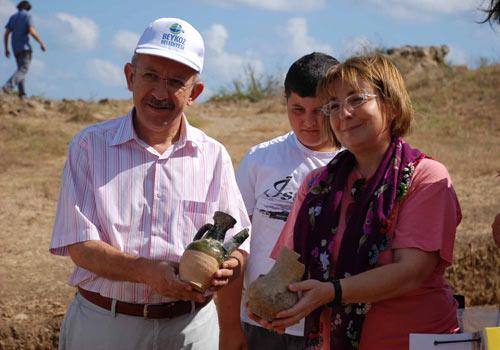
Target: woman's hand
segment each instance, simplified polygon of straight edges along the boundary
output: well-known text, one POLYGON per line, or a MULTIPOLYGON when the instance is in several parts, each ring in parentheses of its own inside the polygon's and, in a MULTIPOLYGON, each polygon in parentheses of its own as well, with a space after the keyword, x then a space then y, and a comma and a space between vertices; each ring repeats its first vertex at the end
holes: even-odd
POLYGON ((247 316, 252 320, 258 323, 262 327, 280 334, 284 334, 285 332, 285 327, 279 328, 278 327, 274 328, 273 327, 272 323, 268 321, 249 311, 248 306, 247 309, 247 316))
POLYGON ((292 325, 297 323, 319 307, 332 301, 335 293, 333 286, 330 282, 321 282, 313 279, 291 284, 288 288, 294 292, 302 292, 302 296, 298 303, 289 309, 279 312, 271 324, 271 328, 276 331, 279 332, 292 325))
POLYGON ((260 324, 264 328, 283 334, 286 328, 297 323, 308 315, 314 310, 322 305, 326 304, 334 299, 334 290, 333 285, 329 282, 322 282, 315 280, 307 280, 301 282, 290 284, 289 289, 294 292, 302 292, 302 296, 298 303, 292 307, 277 314, 275 319, 271 322, 265 320, 252 313, 249 310, 248 314, 249 318, 260 324))

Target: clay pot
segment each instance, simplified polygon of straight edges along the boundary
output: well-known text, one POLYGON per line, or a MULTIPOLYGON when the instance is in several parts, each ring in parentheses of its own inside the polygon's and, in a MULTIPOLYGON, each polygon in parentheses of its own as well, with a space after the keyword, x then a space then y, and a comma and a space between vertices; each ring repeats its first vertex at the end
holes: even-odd
POLYGON ((179 262, 179 278, 188 283, 196 290, 203 293, 210 285, 214 274, 220 267, 229 254, 237 248, 248 238, 249 234, 247 229, 240 231, 229 240, 223 243, 225 237, 226 231, 234 226, 237 221, 228 214, 217 211, 214 215, 214 224, 206 224, 202 226, 195 236, 193 242, 188 245, 179 262))
POLYGON ((248 291, 248 302, 247 306, 250 311, 256 315, 270 322, 274 319, 277 313, 291 307, 297 303, 299 299, 298 293, 292 292, 288 289, 289 284, 300 281, 305 271, 305 266, 301 263, 297 261, 300 255, 283 246, 275 263, 269 272, 265 275, 260 275, 255 281, 250 284, 248 291))
POLYGON ((194 250, 186 250, 181 258, 179 266, 179 275, 182 280, 188 282, 196 291, 204 292, 210 285, 213 275, 219 268, 220 264, 218 260, 212 256, 203 252, 194 250))

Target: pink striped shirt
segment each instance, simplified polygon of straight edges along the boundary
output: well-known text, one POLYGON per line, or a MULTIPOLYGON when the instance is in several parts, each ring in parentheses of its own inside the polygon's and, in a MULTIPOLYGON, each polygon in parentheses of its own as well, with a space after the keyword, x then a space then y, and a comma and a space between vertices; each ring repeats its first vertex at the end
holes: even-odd
MULTIPOLYGON (((68 156, 64 169, 60 195, 50 248, 50 252, 57 255, 69 255, 67 245, 89 240, 101 240, 122 251, 131 255, 177 262, 198 229, 204 224, 213 222, 213 215, 216 210, 227 212, 237 220, 235 227, 228 231, 226 240, 250 224, 242 198, 237 186, 230 157, 223 145, 192 126, 183 117, 180 139, 161 155, 150 146, 139 139, 134 131, 131 111, 126 116, 88 127, 77 134, 70 144, 68 156)), ((111 298, 134 303, 156 303, 170 301, 145 284, 105 279, 77 265, 69 279, 71 285, 94 291, 111 298)), ((239 248, 249 252, 249 239, 239 248)))

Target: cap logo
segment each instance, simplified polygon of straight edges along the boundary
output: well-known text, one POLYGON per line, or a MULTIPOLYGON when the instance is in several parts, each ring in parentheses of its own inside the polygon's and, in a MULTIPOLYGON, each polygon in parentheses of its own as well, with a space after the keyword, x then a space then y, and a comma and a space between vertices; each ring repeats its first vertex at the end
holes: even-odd
POLYGON ((181 25, 177 23, 175 23, 171 25, 169 29, 170 29, 170 32, 176 35, 178 35, 184 32, 181 25))
POLYGON ((185 46, 186 40, 185 38, 181 36, 184 32, 184 31, 181 25, 177 23, 174 23, 169 27, 170 33, 163 33, 161 43, 163 45, 176 48, 179 49, 184 50, 185 46))

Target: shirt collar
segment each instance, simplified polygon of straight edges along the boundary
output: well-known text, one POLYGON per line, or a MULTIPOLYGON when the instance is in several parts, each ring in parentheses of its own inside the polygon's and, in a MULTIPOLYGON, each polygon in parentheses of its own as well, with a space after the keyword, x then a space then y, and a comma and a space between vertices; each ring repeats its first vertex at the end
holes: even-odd
MULTIPOLYGON (((121 122, 111 144, 113 146, 123 144, 133 139, 140 143, 144 142, 138 138, 133 125, 133 115, 136 108, 132 108, 125 117, 121 119, 121 122)), ((202 150, 201 144, 203 139, 201 133, 195 128, 190 125, 185 115, 182 116, 181 123, 181 130, 179 140, 175 143, 175 147, 182 148, 187 145, 202 150)))
POLYGON ((133 120, 132 115, 133 117, 134 108, 132 108, 125 117, 120 119, 120 124, 114 137, 111 143, 111 146, 119 145, 127 142, 133 139, 138 139, 138 138, 133 127, 133 120))
POLYGON ((195 149, 203 150, 201 146, 202 140, 201 133, 197 129, 190 125, 185 115, 183 115, 181 127, 181 131, 179 139, 176 143, 180 149, 188 144, 195 149))

